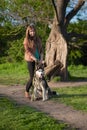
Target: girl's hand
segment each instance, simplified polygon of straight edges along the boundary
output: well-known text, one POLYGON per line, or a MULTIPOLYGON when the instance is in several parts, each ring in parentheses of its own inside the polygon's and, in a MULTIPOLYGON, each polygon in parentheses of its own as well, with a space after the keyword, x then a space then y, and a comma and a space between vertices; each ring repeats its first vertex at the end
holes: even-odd
POLYGON ((44 60, 40 60, 40 63, 45 64, 45 61, 44 60))

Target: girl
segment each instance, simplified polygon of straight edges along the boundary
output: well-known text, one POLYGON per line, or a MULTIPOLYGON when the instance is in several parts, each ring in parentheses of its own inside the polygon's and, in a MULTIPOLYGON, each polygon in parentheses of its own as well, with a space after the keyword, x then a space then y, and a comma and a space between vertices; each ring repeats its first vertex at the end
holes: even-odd
POLYGON ((28 69, 30 76, 30 78, 26 85, 25 97, 29 98, 30 99, 29 91, 32 85, 33 76, 34 76, 35 63, 38 59, 41 63, 43 59, 43 55, 42 44, 41 40, 36 34, 36 30, 34 24, 31 24, 27 27, 26 32, 26 36, 25 36, 23 44, 24 44, 25 54, 25 60, 27 61, 28 69))

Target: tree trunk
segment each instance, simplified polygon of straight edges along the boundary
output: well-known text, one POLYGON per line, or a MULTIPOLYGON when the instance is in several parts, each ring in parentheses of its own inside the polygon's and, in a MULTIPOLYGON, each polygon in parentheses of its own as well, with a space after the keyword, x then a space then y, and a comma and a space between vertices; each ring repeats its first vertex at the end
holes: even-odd
POLYGON ((65 33, 65 32, 64 30, 64 35, 62 35, 60 26, 58 26, 56 18, 53 23, 53 25, 48 39, 46 43, 46 58, 45 56, 46 65, 47 65, 45 69, 45 72, 48 78, 51 78, 55 76, 60 76, 61 78, 61 80, 66 80, 67 78, 67 43, 64 37, 65 33))
POLYGON ((67 1, 63 0, 52 0, 53 5, 55 10, 56 16, 54 19, 53 25, 48 39, 46 43, 46 55, 45 59, 47 67, 45 68, 45 72, 48 77, 50 78, 56 76, 60 76, 61 78, 61 80, 67 80, 67 58, 68 52, 67 47, 67 43, 69 39, 67 32, 67 27, 70 21, 77 13, 84 4, 85 3, 84 0, 78 0, 78 2, 74 8, 66 15, 65 16, 66 10, 66 8, 70 0, 65 0, 67 1))

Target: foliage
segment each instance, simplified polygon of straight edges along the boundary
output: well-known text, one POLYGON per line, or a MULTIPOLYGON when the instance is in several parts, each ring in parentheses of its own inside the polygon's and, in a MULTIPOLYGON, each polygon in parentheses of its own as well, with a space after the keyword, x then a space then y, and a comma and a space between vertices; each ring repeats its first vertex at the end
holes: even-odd
POLYGON ((15 61, 19 62, 23 60, 24 54, 24 49, 22 43, 23 45, 23 39, 19 39, 21 40, 16 40, 12 42, 8 43, 10 44, 10 47, 8 51, 7 49, 7 55, 9 55, 5 58, 7 58, 7 61, 11 62, 15 62, 15 61))
POLYGON ((1 39, 0 40, 0 44, 1 48, 0 49, 1 49, 0 54, 0 63, 3 63, 9 61, 13 61, 17 60, 15 61, 22 60, 23 58, 23 39, 24 31, 25 29, 21 27, 17 27, 19 26, 15 27, 10 26, 8 27, 2 27, 0 30, 0 35, 1 39))
MULTIPOLYGON (((10 26, 8 27, 2 27, 0 30, 1 34, 0 32, 1 37, 0 42, 1 49, 0 54, 0 63, 9 62, 7 61, 12 62, 18 61, 19 62, 23 60, 24 58, 24 51, 23 42, 25 35, 25 27, 18 26, 12 27, 14 26, 10 26)), ((45 49, 45 43, 48 36, 50 30, 47 25, 43 24, 42 24, 38 22, 36 26, 38 35, 41 37, 43 45, 44 51, 45 49)))
MULTIPOLYGON (((26 25, 30 23, 30 22, 34 22, 35 23, 37 28, 37 32, 40 36, 42 39, 43 44, 43 48, 45 49, 45 44, 47 39, 50 32, 50 30, 48 27, 53 20, 54 15, 53 6, 51 0, 41 0, 43 1, 37 0, 38 1, 34 0, 3 0, 2 2, 1 0, 0 11, 0 51, 0 63, 8 62, 21 61, 22 61, 24 56, 23 49, 23 39, 25 35, 25 33, 26 25)), ((82 47, 82 43, 87 43, 87 41, 85 40, 77 39, 78 41, 72 43, 79 46, 79 48, 72 48, 74 47, 69 48, 68 64, 78 64, 83 62, 84 65, 87 65, 87 54, 86 56, 87 51, 87 47, 86 45, 84 49, 84 44, 82 47)), ((87 21, 79 21, 76 23, 71 23, 69 26, 68 30, 69 32, 74 31, 80 33, 87 33, 87 21)), ((68 12, 70 6, 69 6, 67 10, 68 12)), ((45 55, 45 51, 44 50, 44 55, 45 55)), ((74 2, 72 5, 75 4, 74 2)), ((70 44, 72 44, 71 42, 70 44)))
POLYGON ((87 26, 85 25, 87 25, 87 21, 79 21, 76 23, 71 23, 68 28, 68 32, 76 32, 78 34, 84 34, 83 37, 83 38, 79 36, 79 39, 78 37, 74 40, 71 41, 70 46, 72 47, 69 48, 68 63, 69 64, 78 64, 76 65, 80 64, 87 65, 87 61, 86 63, 87 59, 86 60, 87 55, 87 50, 86 52, 87 48, 87 37, 86 39, 87 35, 87 31, 85 30, 87 30, 87 26))
POLYGON ((87 26, 87 21, 85 20, 78 20, 77 22, 73 23, 71 23, 68 27, 68 32, 72 32, 70 31, 79 33, 83 34, 87 34, 87 30, 86 32, 87 28, 86 24, 87 26))
MULTIPOLYGON (((8 26, 6 27, 1 27, 0 30, 1 33, 0 34, 1 39, 0 40, 1 51, 0 52, 0 63, 3 63, 8 61, 11 62, 18 61, 22 61, 24 57, 23 43, 23 39, 25 35, 25 28, 20 26, 12 27, 13 26, 8 26)), ((81 63, 87 65, 86 54, 86 49, 87 51, 86 44, 86 40, 81 40, 80 38, 75 42, 70 43, 72 46, 72 44, 77 47, 73 48, 73 46, 70 47, 72 48, 69 48, 68 64, 79 64, 81 63), (84 46, 85 44, 85 48, 84 46)), ((50 32, 50 30, 46 24, 43 24, 38 22, 36 25, 37 29, 37 32, 40 37, 41 37, 44 49, 45 50, 45 44, 47 39, 50 32)), ((77 31, 77 33, 83 32, 82 33, 86 34, 87 26, 86 28, 87 22, 85 21, 79 21, 78 23, 74 23, 70 24, 68 29, 69 33, 71 31, 77 31)), ((43 52, 45 53, 45 51, 43 52)))
MULTIPOLYGON (((49 11, 49 10, 53 10, 53 9, 52 5, 51 0, 48 1, 44 0, 43 1, 37 0, 38 1, 34 0, 33 1, 31 0, 25 0, 27 1, 23 0, 4 0, 4 2, 2 2, 1 11, 2 13, 0 14, 4 14, 5 17, 6 15, 6 19, 9 18, 8 22, 9 20, 13 25, 17 25, 21 24, 24 25, 22 24, 27 24, 31 22, 35 22, 36 23, 37 21, 41 22, 41 20, 46 23, 46 21, 48 21, 50 17, 51 19, 53 15, 53 11, 49 11)), ((3 19, 2 21, 4 22, 3 19)))

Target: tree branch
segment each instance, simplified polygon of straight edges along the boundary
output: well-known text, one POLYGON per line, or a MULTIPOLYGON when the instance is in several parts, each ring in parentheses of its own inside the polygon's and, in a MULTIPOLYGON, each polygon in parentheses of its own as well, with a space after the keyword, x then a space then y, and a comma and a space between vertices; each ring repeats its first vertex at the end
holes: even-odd
POLYGON ((85 34, 79 34, 75 32, 72 32, 68 34, 68 35, 71 40, 74 36, 74 39, 80 38, 78 39, 83 39, 87 40, 87 35, 85 34))
POLYGON ((52 65, 48 67, 49 66, 45 67, 45 75, 49 77, 50 77, 54 74, 52 73, 55 73, 55 71, 60 70, 63 66, 63 65, 60 61, 56 60, 58 61, 55 61, 54 65, 52 65))
POLYGON ((65 26, 67 26, 72 18, 73 18, 84 4, 86 2, 83 0, 78 0, 78 2, 76 6, 70 11, 72 12, 69 12, 65 19, 66 19, 65 22, 65 26))
POLYGON ((58 17, 58 20, 60 21, 58 21, 61 26, 65 25, 64 24, 65 14, 67 5, 70 0, 57 0, 57 11, 58 15, 57 13, 58 17))
POLYGON ((59 22, 58 15, 57 8, 55 4, 55 1, 53 0, 52 1, 55 11, 57 19, 58 23, 59 22))

